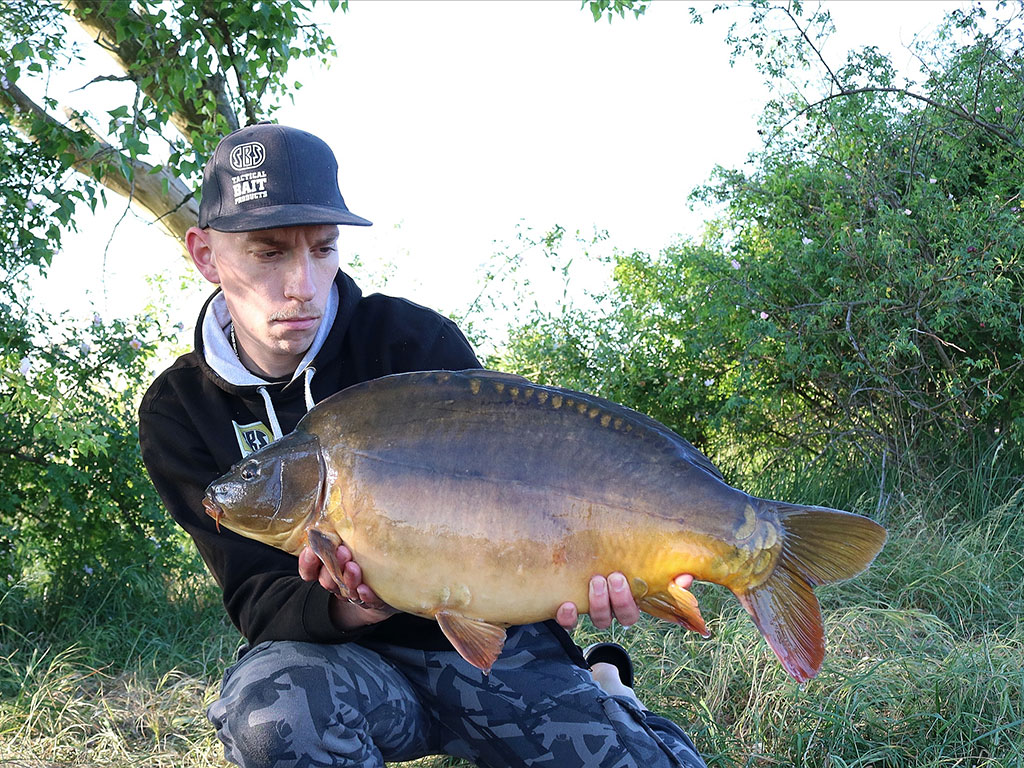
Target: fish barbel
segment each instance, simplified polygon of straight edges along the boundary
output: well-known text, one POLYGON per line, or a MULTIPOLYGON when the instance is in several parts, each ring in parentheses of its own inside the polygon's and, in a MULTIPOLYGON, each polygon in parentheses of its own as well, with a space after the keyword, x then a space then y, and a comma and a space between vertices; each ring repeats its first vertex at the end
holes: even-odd
POLYGON ((815 676, 824 660, 824 630, 814 586, 852 577, 869 565, 886 540, 884 528, 869 519, 848 512, 760 499, 731 487, 703 454, 663 424, 611 401, 493 371, 399 373, 347 388, 315 406, 290 434, 245 458, 208 488, 204 506, 219 525, 297 555, 308 542, 344 591, 334 552, 343 541, 362 570, 363 580, 382 600, 399 610, 437 620, 458 653, 486 672, 502 650, 506 627, 551 619, 565 600, 587 613, 589 580, 594 575, 622 571, 641 610, 708 636, 695 596, 673 582, 682 573, 727 587, 737 596, 789 674, 800 682, 815 676))

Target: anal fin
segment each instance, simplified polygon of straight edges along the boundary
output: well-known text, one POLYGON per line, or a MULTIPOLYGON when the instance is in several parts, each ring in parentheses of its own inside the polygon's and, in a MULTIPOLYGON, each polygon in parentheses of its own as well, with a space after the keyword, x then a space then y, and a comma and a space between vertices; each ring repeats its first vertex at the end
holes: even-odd
POLYGON ((435 617, 443 632, 459 654, 469 663, 487 674, 502 651, 506 637, 505 628, 481 620, 469 618, 461 614, 446 610, 437 612, 435 617))
POLYGON ((656 617, 682 626, 690 630, 698 632, 704 637, 709 637, 710 633, 700 612, 697 599, 690 591, 679 586, 674 581, 669 583, 666 591, 651 593, 642 598, 638 604, 642 610, 656 617))

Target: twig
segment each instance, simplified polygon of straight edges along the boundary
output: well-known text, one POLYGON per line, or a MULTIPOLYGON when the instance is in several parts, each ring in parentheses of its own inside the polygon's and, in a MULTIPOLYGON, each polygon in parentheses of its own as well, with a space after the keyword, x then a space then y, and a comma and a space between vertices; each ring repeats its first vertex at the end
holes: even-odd
POLYGON ((96 76, 82 86, 73 90, 72 92, 77 92, 83 90, 91 85, 99 82, 110 81, 115 82, 134 81, 135 77, 127 74, 122 76, 108 75, 96 76))
POLYGON ((858 88, 842 90, 824 97, 816 102, 809 104, 797 112, 787 121, 778 127, 767 143, 770 143, 786 129, 789 125, 800 117, 834 99, 851 96, 863 93, 894 93, 903 95, 925 103, 960 119, 966 120, 991 133, 1012 146, 1017 146, 1018 142, 1015 137, 1005 132, 997 125, 985 121, 966 111, 961 104, 958 110, 924 95, 915 93, 905 88, 874 86, 866 86, 858 88))
POLYGON ((790 11, 787 6, 784 11, 803 38, 814 52, 828 73, 834 85, 842 91, 844 87, 826 61, 817 46, 811 40, 803 28, 790 11))

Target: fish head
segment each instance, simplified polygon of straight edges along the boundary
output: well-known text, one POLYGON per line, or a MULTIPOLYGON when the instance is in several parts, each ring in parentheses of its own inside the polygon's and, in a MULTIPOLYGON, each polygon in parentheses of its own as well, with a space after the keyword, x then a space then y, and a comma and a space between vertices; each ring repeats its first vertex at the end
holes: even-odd
POLYGON ((206 513, 216 521, 218 530, 221 525, 246 537, 295 553, 302 548, 306 527, 322 507, 325 476, 324 464, 319 441, 314 434, 296 431, 243 458, 224 475, 208 486, 203 502, 206 513))

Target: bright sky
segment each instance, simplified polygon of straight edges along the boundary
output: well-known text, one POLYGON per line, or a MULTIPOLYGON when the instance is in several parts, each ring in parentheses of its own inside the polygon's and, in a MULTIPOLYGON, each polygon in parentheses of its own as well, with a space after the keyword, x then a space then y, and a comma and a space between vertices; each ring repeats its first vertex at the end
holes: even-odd
MULTIPOLYGON (((658 251, 677 235, 698 236, 702 218, 688 211, 687 194, 707 179, 714 165, 739 166, 758 143, 756 120, 765 98, 760 78, 745 61, 730 69, 724 38, 727 24, 741 15, 711 15, 711 3, 703 5, 704 26, 691 25, 687 3, 657 0, 643 17, 596 23, 577 0, 554 2, 378 2, 351 0, 349 13, 326 16, 340 55, 330 70, 293 69, 303 87, 276 118, 322 136, 339 156, 341 189, 351 210, 376 222, 373 228, 343 228, 342 260, 358 254, 371 276, 354 274, 365 290, 384 290, 450 313, 464 309, 479 291, 479 273, 494 253, 514 241, 519 224, 543 233, 558 223, 570 231, 609 230, 609 247, 658 251)), ((124 201, 111 195, 112 207, 94 219, 85 211, 79 220, 83 230, 56 259, 43 299, 78 313, 128 314, 145 306, 147 274, 186 274, 180 251, 159 229, 130 212, 115 231, 124 201)), ((918 32, 933 28, 951 3, 846 1, 828 3, 842 36, 831 40, 825 54, 841 60, 849 47, 871 44, 895 53, 899 69, 909 64, 903 48, 918 32)), ((206 285, 177 303, 180 322, 192 326, 206 285)))

